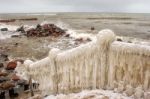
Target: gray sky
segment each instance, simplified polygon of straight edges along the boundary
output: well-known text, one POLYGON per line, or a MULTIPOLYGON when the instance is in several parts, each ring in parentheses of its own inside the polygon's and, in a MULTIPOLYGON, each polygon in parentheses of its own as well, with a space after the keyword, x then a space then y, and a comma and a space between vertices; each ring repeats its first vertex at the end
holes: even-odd
POLYGON ((8 13, 23 12, 123 12, 140 13, 150 13, 150 0, 0 0, 0 13, 5 13, 10 12, 8 13))

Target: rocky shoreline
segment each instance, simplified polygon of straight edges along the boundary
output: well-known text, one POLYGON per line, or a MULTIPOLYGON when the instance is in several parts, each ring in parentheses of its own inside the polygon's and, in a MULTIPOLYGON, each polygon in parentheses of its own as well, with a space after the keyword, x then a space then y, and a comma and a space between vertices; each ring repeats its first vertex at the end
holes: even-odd
POLYGON ((16 75, 15 69, 17 66, 17 62, 23 63, 23 60, 17 60, 19 59, 13 60, 9 60, 7 56, 8 55, 0 54, 1 63, 0 64, 0 95, 1 99, 5 99, 14 98, 18 96, 20 96, 18 95, 24 92, 24 91, 29 90, 29 85, 28 81, 23 79, 16 75))
MULTIPOLYGON (((22 78, 16 75, 15 69, 17 66, 18 62, 22 64, 23 64, 24 60, 23 59, 19 59, 15 58, 11 59, 7 53, 7 50, 9 50, 10 50, 9 48, 7 49, 6 48, 5 46, 1 46, 0 49, 0 98, 3 99, 11 99, 19 97, 19 95, 23 94, 24 92, 29 91, 30 93, 29 82, 29 81, 22 78)), ((29 28, 27 29, 23 26, 21 26, 13 32, 19 32, 19 35, 12 35, 11 38, 16 38, 16 40, 19 36, 19 38, 23 36, 30 37, 45 37, 50 36, 57 37, 61 36, 65 34, 65 30, 62 29, 53 24, 46 24, 42 25, 38 24, 35 28, 29 28)), ((35 89, 37 89, 38 83, 32 83, 31 87, 32 86, 35 89)), ((6 28, 2 28, 0 29, 3 33, 3 31, 9 32, 9 30, 6 26, 6 28)), ((18 45, 18 43, 15 43, 16 48, 18 45)))
MULTIPOLYGON (((0 98, 3 99, 11 99, 21 97, 22 94, 25 94, 25 92, 28 92, 28 97, 32 96, 30 94, 29 81, 17 76, 15 69, 17 66, 18 62, 21 64, 23 64, 24 60, 30 56, 28 56, 24 55, 24 58, 20 58, 22 57, 23 52, 21 51, 25 51, 28 50, 30 55, 31 52, 34 52, 30 50, 32 49, 35 50, 37 50, 32 48, 35 47, 30 44, 28 45, 31 45, 31 49, 26 49, 27 48, 28 48, 25 44, 24 46, 25 41, 21 39, 23 39, 27 40, 27 45, 30 40, 31 40, 33 45, 34 44, 33 41, 34 39, 36 43, 41 43, 43 46, 43 42, 40 41, 46 40, 49 45, 48 41, 49 42, 52 38, 52 41, 55 41, 59 39, 59 38, 62 39, 61 37, 68 38, 66 39, 72 38, 69 36, 71 35, 66 33, 66 30, 59 27, 54 24, 46 24, 40 25, 42 24, 37 24, 37 25, 33 27, 29 26, 21 26, 19 27, 15 30, 11 31, 9 28, 5 27, 0 29, 0 31, 5 33, 6 32, 10 33, 14 32, 19 34, 15 35, 17 34, 12 34, 11 37, 0 41, 3 41, 0 44, 1 45, 3 45, 4 42, 5 44, 4 46, 0 46, 0 98), (21 55, 18 56, 16 56, 12 55, 11 51, 12 52, 15 54, 18 54, 18 50, 21 55), (27 47, 25 48, 23 50, 22 48, 23 47, 27 47), (21 42, 19 41, 21 40, 21 42), (21 44, 22 42, 23 44, 21 44)), ((73 46, 77 45, 91 41, 89 38, 85 40, 82 38, 77 38, 73 40, 74 42, 73 46)), ((38 90, 37 85, 38 87, 38 83, 32 83, 34 90, 38 90)), ((46 51, 46 55, 49 49, 45 49, 45 51, 42 47, 44 54, 46 51)), ((39 47, 42 45, 38 46, 37 44, 37 47, 39 47)), ((41 58, 41 54, 39 54, 39 55, 41 58)), ((31 59, 31 56, 30 57, 31 59)))

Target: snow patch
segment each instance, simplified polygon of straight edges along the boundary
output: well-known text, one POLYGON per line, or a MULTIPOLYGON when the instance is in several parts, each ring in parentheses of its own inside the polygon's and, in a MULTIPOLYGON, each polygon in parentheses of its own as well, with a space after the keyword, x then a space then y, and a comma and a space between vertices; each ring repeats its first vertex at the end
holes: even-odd
POLYGON ((59 94, 55 96, 54 95, 50 95, 44 99, 133 99, 133 97, 128 97, 120 93, 116 93, 112 91, 108 90, 84 90, 79 93, 71 93, 67 95, 65 94, 59 94))

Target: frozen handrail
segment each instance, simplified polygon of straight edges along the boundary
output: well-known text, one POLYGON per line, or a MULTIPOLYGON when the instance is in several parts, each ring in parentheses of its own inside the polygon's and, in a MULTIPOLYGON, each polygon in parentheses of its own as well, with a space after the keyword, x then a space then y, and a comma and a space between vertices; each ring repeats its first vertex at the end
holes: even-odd
POLYGON ((71 49, 64 51, 62 51, 58 49, 53 49, 49 52, 49 56, 39 61, 32 63, 28 66, 26 67, 30 70, 26 72, 31 75, 32 75, 32 77, 40 83, 40 88, 43 92, 48 93, 53 93, 69 92, 81 89, 83 89, 94 88, 92 89, 99 88, 111 89, 118 88, 119 91, 120 89, 120 84, 122 91, 126 89, 125 85, 130 85, 135 88, 139 86, 143 86, 144 90, 148 90, 150 87, 150 51, 150 46, 141 45, 137 44, 114 41, 115 39, 115 34, 110 30, 102 30, 104 31, 100 31, 98 35, 96 40, 80 46, 76 48, 71 49), (121 87, 123 86, 124 88, 121 87))

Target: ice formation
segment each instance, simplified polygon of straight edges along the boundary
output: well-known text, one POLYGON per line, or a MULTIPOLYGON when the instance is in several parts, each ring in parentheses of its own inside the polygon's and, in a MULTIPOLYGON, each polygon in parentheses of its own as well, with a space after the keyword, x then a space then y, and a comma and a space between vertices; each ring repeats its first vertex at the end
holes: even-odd
POLYGON ((56 95, 50 95, 44 99, 135 99, 131 97, 128 97, 119 93, 114 93, 113 91, 107 90, 84 90, 79 93, 72 93, 65 95, 67 94, 59 94, 55 96, 56 95))
POLYGON ((84 33, 78 33, 75 31, 71 29, 69 29, 69 30, 65 32, 70 35, 68 36, 75 39, 81 39, 82 38, 84 40, 90 39, 93 40, 95 39, 95 35, 94 34, 84 33))
POLYGON ((143 95, 141 90, 145 91, 150 90, 150 46, 121 42, 115 41, 115 34, 110 30, 102 30, 97 34, 97 39, 92 41, 88 43, 72 49, 64 51, 57 49, 53 49, 49 52, 49 56, 41 60, 32 63, 26 66, 27 74, 32 76, 34 80, 38 81, 40 84, 40 88, 45 94, 56 93, 62 93, 75 92, 84 89, 113 89, 120 93, 125 91, 127 95, 131 95, 135 93, 135 97, 140 97, 139 94, 143 95), (142 89, 138 89, 140 85, 142 89))

